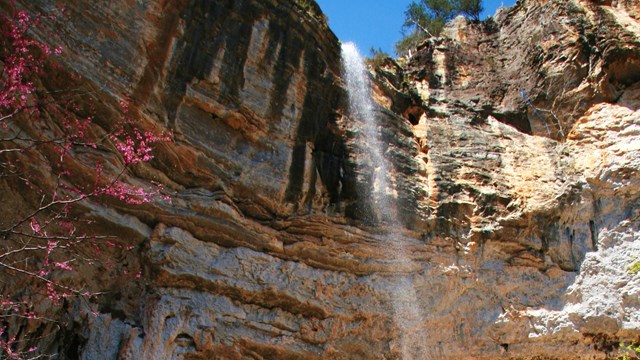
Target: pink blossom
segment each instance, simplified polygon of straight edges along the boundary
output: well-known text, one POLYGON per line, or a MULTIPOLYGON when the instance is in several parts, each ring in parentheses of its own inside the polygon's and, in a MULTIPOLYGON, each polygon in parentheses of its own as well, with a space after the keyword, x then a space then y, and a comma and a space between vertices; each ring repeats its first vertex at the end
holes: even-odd
POLYGON ((34 216, 31 219, 31 228, 35 234, 40 235, 41 235, 41 229, 40 225, 34 216))
POLYGON ((49 282, 46 283, 47 296, 49 300, 56 304, 60 301, 60 296, 56 290, 53 284, 49 282))
POLYGON ((68 260, 67 262, 55 262, 54 265, 59 268, 70 271, 74 269, 68 264, 68 260))

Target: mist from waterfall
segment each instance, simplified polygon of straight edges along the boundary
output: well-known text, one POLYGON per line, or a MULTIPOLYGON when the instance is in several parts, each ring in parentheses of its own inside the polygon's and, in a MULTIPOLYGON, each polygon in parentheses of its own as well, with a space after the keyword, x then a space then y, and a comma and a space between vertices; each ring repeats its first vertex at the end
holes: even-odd
MULTIPOLYGON (((387 147, 383 140, 379 130, 380 126, 376 112, 376 106, 372 97, 371 86, 369 80, 369 74, 363 59, 355 45, 349 42, 342 45, 343 76, 347 85, 349 104, 349 116, 352 121, 360 121, 364 130, 357 141, 367 146, 368 162, 373 166, 372 199, 373 209, 380 222, 386 221, 389 229, 385 237, 387 249, 395 258, 391 260, 400 265, 411 265, 415 264, 401 239, 400 222, 398 216, 396 195, 389 177, 390 171, 390 165, 384 156, 384 151, 387 147)), ((394 315, 394 321, 400 332, 399 345, 399 351, 403 359, 420 359, 430 357, 425 349, 420 344, 425 341, 422 326, 424 322, 424 316, 418 302, 418 298, 412 278, 405 274, 400 274, 397 278, 398 282, 392 287, 390 297, 394 315)), ((359 164, 365 159, 360 159, 359 164)))

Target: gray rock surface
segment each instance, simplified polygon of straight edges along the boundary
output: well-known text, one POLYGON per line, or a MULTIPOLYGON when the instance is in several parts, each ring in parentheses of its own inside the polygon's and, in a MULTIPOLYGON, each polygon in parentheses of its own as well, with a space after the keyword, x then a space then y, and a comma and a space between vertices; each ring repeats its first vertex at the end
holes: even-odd
MULTIPOLYGON (((382 137, 386 143, 402 226, 380 223, 370 209, 371 170, 366 145, 357 136, 362 130, 362 120, 349 117, 341 72, 339 44, 315 8, 310 12, 288 0, 198 1, 113 1, 107 3, 67 2, 67 17, 55 25, 68 50, 63 61, 68 71, 79 72, 86 88, 101 89, 96 96, 102 122, 107 122, 126 93, 136 105, 132 110, 143 127, 173 130, 176 141, 157 147, 154 161, 133 168, 124 178, 133 183, 162 182, 172 197, 136 207, 113 203, 87 205, 98 229, 107 228, 132 245, 142 276, 128 283, 100 272, 88 274, 91 286, 108 288, 110 294, 75 312, 73 326, 81 340, 76 352, 82 359, 496 359, 603 359, 617 351, 618 342, 636 340, 640 334, 640 276, 628 269, 640 255, 640 21, 635 1, 523 1, 496 14, 493 23, 475 24, 456 18, 443 38, 427 40, 413 57, 372 69, 382 137)), ((52 6, 52 0, 17 1, 34 11, 52 6)))

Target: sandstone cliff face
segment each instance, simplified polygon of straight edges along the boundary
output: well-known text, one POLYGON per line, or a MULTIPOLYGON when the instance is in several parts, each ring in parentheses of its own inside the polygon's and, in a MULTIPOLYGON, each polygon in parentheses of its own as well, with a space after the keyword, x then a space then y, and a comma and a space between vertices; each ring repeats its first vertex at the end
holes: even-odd
MULTIPOLYGON (((362 120, 349 117, 337 39, 323 23, 290 0, 134 2, 118 0, 107 3, 66 2, 67 18, 55 25, 65 43, 65 66, 83 76, 86 88, 101 88, 97 100, 107 115, 123 94, 130 94, 142 125, 173 130, 177 141, 157 148, 156 159, 128 173, 130 183, 161 182, 171 191, 171 199, 132 208, 116 204, 86 204, 100 227, 112 229, 140 248, 139 261, 145 270, 135 290, 115 283, 96 317, 75 309, 77 353, 82 359, 257 358, 362 359, 563 358, 605 358, 620 340, 634 340, 640 333, 640 276, 627 270, 640 252, 640 18, 634 0, 611 2, 526 0, 497 14, 493 23, 473 24, 457 19, 443 38, 428 41, 400 65, 390 62, 372 72, 387 158, 392 164, 401 228, 380 221, 370 206, 371 173, 367 145, 361 141, 362 120), (409 308, 420 316, 410 319, 400 313, 409 308)), ((47 10, 54 1, 21 1, 31 10, 47 10)), ((109 282, 97 273, 94 283, 109 282)))

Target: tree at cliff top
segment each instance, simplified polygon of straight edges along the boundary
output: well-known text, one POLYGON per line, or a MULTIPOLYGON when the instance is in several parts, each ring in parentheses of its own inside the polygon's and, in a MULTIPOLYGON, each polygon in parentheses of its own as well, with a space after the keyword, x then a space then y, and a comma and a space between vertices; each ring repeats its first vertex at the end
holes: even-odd
POLYGON ((480 0, 422 0, 419 2, 413 1, 407 8, 405 12, 405 21, 403 27, 403 32, 405 35, 396 45, 396 50, 399 55, 405 53, 410 49, 414 47, 428 37, 439 36, 447 22, 459 15, 463 15, 468 17, 475 21, 479 21, 480 13, 484 10, 480 0))
POLYGON ((100 122, 111 124, 99 126, 90 112, 78 105, 80 97, 89 97, 88 93, 69 89, 50 91, 43 83, 43 79, 54 77, 63 70, 53 60, 63 52, 62 48, 54 48, 28 35, 47 21, 55 21, 55 16, 34 15, 13 9, 6 15, 0 14, 0 199, 4 208, 0 220, 0 358, 16 359, 41 357, 52 350, 45 348, 47 334, 63 327, 59 322, 46 318, 51 314, 41 314, 42 309, 61 308, 69 304, 72 297, 88 299, 96 290, 70 283, 71 274, 81 267, 103 265, 111 259, 103 259, 109 247, 124 250, 128 247, 114 238, 91 233, 90 221, 80 213, 91 202, 115 201, 124 204, 141 204, 159 196, 159 188, 132 186, 124 180, 132 165, 152 160, 152 144, 169 140, 167 136, 141 129, 131 120, 128 101, 121 101, 118 120, 100 122), (117 161, 104 161, 105 154, 111 154, 117 161), (86 159, 93 159, 88 171, 86 159))

